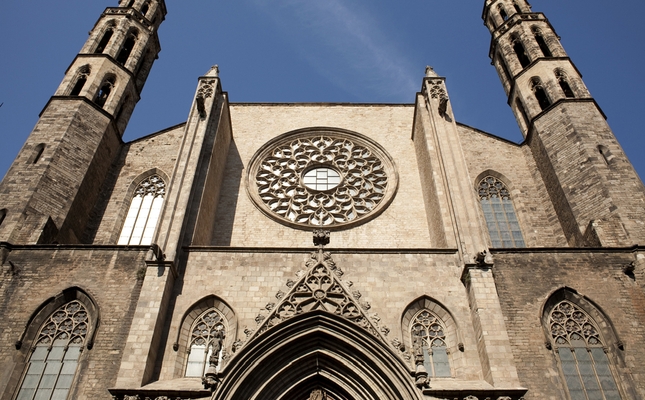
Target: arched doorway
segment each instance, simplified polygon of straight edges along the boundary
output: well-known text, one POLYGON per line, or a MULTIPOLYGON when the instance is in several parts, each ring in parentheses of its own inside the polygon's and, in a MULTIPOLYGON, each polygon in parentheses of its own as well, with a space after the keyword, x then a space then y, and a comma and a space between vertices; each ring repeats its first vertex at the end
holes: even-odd
POLYGON ((362 328, 339 316, 322 311, 313 311, 295 317, 286 322, 272 328, 255 338, 242 349, 221 373, 222 381, 213 398, 225 400, 310 400, 312 396, 316 400, 419 400, 422 393, 414 386, 413 373, 381 338, 370 334, 362 328))

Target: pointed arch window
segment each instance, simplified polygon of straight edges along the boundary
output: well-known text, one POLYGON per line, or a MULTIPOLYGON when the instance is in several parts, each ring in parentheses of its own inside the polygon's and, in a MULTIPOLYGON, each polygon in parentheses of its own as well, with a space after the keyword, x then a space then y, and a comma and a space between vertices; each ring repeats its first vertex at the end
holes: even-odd
POLYGON ((163 179, 158 175, 152 175, 141 182, 136 189, 118 241, 118 245, 147 245, 151 244, 164 201, 166 190, 166 185, 163 179))
POLYGON ((552 57, 552 53, 547 44, 540 30, 536 27, 535 26, 532 30, 536 41, 542 52, 545 57, 552 57))
POLYGON ((416 352, 423 352, 424 366, 429 376, 434 377, 451 377, 451 372, 446 341, 446 330, 442 321, 433 312, 423 309, 414 318, 411 327, 411 341, 416 352))
POLYGON ((81 92, 87 81, 90 74, 91 70, 89 65, 85 65, 79 69, 77 77, 76 82, 70 93, 70 96, 78 96, 81 92))
POLYGON ((528 115, 522 103, 518 97, 515 101, 516 107, 522 117, 527 129, 529 128, 530 122, 528 115))
POLYGON ((99 107, 104 107, 110 94, 114 87, 116 81, 115 77, 108 77, 103 83, 100 89, 95 98, 95 102, 99 107))
POLYGON ((62 306, 53 313, 44 324, 38 335, 35 347, 29 359, 27 370, 18 393, 17 400, 34 400, 67 399, 77 368, 80 355, 84 345, 88 329, 88 313, 85 307, 79 301, 75 300, 62 306))
POLYGON ((520 7, 519 6, 516 1, 513 1, 513 6, 517 14, 522 13, 522 11, 520 7))
POLYGON ((513 77, 510 72, 506 64, 504 59, 501 54, 502 53, 498 53, 498 61, 500 65, 509 84, 512 82, 513 77))
POLYGON ((219 311, 213 308, 206 311, 197 318, 193 324, 191 330, 191 337, 185 374, 186 377, 203 377, 209 364, 213 364, 220 365, 222 356, 222 343, 227 331, 225 323, 225 319, 219 311))
POLYGON ((128 34, 126 39, 118 55, 116 61, 124 65, 127 61, 130 56, 133 49, 136 43, 137 37, 137 31, 133 31, 128 34))
POLYGON ((586 312, 572 302, 565 300, 555 305, 549 315, 548 321, 552 344, 556 349, 559 359, 566 386, 572 399, 591 400, 608 400, 621 399, 611 368, 610 362, 604 348, 603 339, 596 323, 586 312))
POLYGON ((150 6, 148 1, 146 1, 141 8, 141 14, 145 16, 146 16, 147 12, 148 13, 150 6))
POLYGON ((509 20, 508 19, 508 15, 504 8, 500 3, 498 6, 498 11, 503 21, 509 20))
POLYGON ((482 209, 493 247, 504 248, 512 248, 525 247, 525 243, 523 237, 509 192, 503 182, 493 176, 488 176, 481 180, 478 186, 478 192, 482 209))
POLYGON ((6 219, 7 210, 5 209, 0 209, 0 226, 2 226, 2 222, 3 224, 5 217, 6 219))
POLYGON ((106 49, 112 37, 114 32, 114 28, 113 26, 109 26, 106 30, 97 47, 95 50, 95 54, 100 54, 104 52, 106 49))
POLYGON ((551 105, 551 101, 548 96, 544 88, 540 79, 538 78, 532 78, 531 83, 532 89, 540 107, 542 111, 546 109, 551 105))
POLYGON ((530 63, 531 62, 520 39, 517 37, 513 37, 512 40, 513 48, 520 63, 522 67, 523 68, 527 67, 530 63))
POLYGON ((561 88, 566 98, 575 98, 575 95, 569 83, 568 78, 565 72, 559 69, 555 71, 555 73, 556 77, 561 88))

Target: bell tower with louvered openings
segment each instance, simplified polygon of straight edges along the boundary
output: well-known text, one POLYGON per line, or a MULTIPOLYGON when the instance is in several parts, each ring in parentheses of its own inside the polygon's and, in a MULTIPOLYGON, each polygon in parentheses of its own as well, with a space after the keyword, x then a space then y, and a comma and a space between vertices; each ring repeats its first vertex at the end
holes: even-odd
POLYGON ((520 128, 530 147, 570 246, 588 247, 613 246, 628 246, 643 242, 645 238, 645 227, 643 223, 645 190, 637 174, 628 160, 607 123, 605 115, 583 82, 581 74, 566 53, 554 28, 543 13, 533 11, 526 0, 486 0, 483 12, 483 19, 492 36, 489 56, 497 71, 520 128))
POLYGON ((91 31, 87 41, 66 72, 62 82, 41 113, 39 120, 8 172, 0 187, 0 199, 5 215, 0 231, 0 240, 17 244, 82 243, 86 225, 109 168, 119 151, 122 136, 153 64, 160 51, 157 30, 167 14, 164 0, 122 0, 117 7, 106 8, 91 31))

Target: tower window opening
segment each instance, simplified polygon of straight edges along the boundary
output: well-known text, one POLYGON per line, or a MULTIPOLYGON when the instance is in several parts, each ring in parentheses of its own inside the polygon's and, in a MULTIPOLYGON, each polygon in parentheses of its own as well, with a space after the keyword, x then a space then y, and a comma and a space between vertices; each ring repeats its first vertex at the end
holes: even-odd
POLYGON ((95 103, 101 107, 104 107, 111 92, 114 87, 115 83, 115 77, 108 77, 104 82, 96 96, 95 103))
POLYGON ((551 102, 540 80, 535 77, 532 81, 532 89, 541 109, 544 110, 550 106, 551 102))
POLYGON ((480 202, 493 247, 504 248, 518 248, 525 247, 525 243, 523 237, 511 198, 510 193, 502 181, 492 176, 487 176, 479 182, 478 191, 480 202))
POLYGON ((88 77, 90 73, 90 67, 86 65, 79 70, 79 73, 75 84, 70 93, 70 96, 76 96, 80 95, 81 92, 87 81, 88 77))
POLYGON ((498 10, 501 17, 503 21, 507 21, 508 19, 508 15, 507 13, 501 4, 498 6, 498 10))
POLYGON ((567 76, 565 72, 560 70, 556 70, 556 76, 558 80, 558 82, 566 98, 575 98, 575 95, 569 83, 568 82, 567 76))
POLYGON ((134 4, 135 0, 129 0, 126 6, 127 7, 132 7, 134 4))
POLYGON ((517 14, 522 13, 522 11, 518 4, 514 1, 513 2, 513 6, 517 14))
POLYGON ((113 35, 114 31, 112 27, 109 27, 105 32, 96 49, 94 53, 97 54, 103 53, 106 49, 113 35))
POLYGON ((145 17, 149 10, 149 3, 147 2, 142 6, 141 11, 141 15, 142 13, 145 17))
POLYGON ((511 82, 513 78, 501 54, 498 54, 498 57, 499 63, 504 73, 506 78, 509 82, 510 83, 511 82))
POLYGON ((115 121, 116 119, 117 123, 119 122, 123 114, 125 109, 129 102, 130 98, 129 94, 122 102, 116 115, 115 121))
POLYGON ((535 28, 534 27, 533 31, 535 39, 542 52, 545 57, 552 57, 552 53, 549 48, 546 42, 539 29, 535 28))
POLYGON ((521 41, 520 42, 519 38, 515 37, 514 39, 513 37, 513 48, 520 63, 522 67, 523 68, 527 67, 530 63, 530 60, 521 41))
POLYGON ((37 164, 41 157, 43 153, 45 148, 45 144, 42 143, 38 145, 34 149, 30 164, 37 164))
POLYGON ((530 122, 530 121, 527 114, 525 109, 519 98, 516 98, 515 102, 516 106, 522 117, 524 121, 527 128, 528 129, 530 122))
POLYGON ((1 209, 0 212, 0 226, 2 226, 2 224, 6 216, 7 210, 5 209, 1 209))
POLYGON ((598 149, 604 160, 606 164, 610 164, 610 163, 615 157, 607 147, 603 145, 598 145, 598 149))
POLYGON ((122 47, 117 58, 117 62, 124 64, 126 63, 135 45, 137 37, 136 33, 131 33, 127 38, 122 47))

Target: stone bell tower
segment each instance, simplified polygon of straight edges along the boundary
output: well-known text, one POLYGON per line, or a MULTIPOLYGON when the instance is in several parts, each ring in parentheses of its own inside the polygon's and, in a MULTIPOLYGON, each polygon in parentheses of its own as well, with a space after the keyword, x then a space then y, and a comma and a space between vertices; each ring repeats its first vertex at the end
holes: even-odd
POLYGON ((121 137, 137 102, 153 63, 160 50, 157 31, 166 14, 165 0, 121 0, 119 6, 105 9, 90 33, 88 40, 67 70, 64 79, 41 113, 38 122, 0 185, 0 210, 5 218, 0 224, 0 241, 16 244, 60 243, 82 243, 85 227, 91 210, 95 203, 106 174, 121 144, 121 137))
POLYGON ((492 36, 489 56, 500 77, 510 105, 535 159, 569 244, 576 247, 629 246, 642 242, 645 238, 645 224, 642 217, 645 212, 645 188, 614 136, 601 109, 587 89, 578 70, 561 45, 559 37, 543 13, 533 11, 526 0, 486 0, 483 12, 483 19, 492 36))

